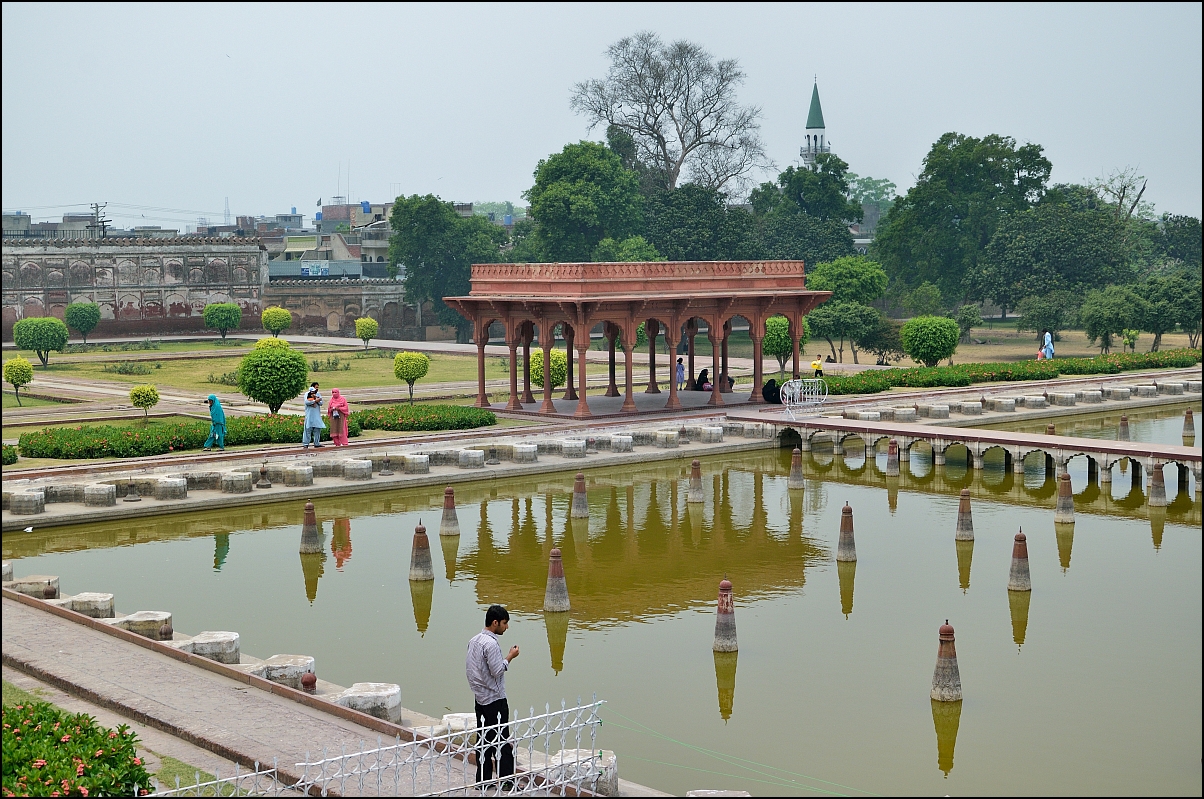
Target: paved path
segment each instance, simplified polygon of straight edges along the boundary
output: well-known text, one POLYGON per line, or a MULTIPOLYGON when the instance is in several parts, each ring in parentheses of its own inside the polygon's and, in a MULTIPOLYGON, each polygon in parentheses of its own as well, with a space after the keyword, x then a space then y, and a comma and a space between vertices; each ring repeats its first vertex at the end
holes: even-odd
POLYGON ((4 663, 69 690, 116 712, 149 722, 160 729, 249 767, 254 761, 270 765, 275 760, 288 783, 298 776, 293 764, 320 757, 324 747, 332 753, 360 751, 368 741, 373 749, 381 733, 177 660, 4 597, 3 602, 2 648, 4 663))

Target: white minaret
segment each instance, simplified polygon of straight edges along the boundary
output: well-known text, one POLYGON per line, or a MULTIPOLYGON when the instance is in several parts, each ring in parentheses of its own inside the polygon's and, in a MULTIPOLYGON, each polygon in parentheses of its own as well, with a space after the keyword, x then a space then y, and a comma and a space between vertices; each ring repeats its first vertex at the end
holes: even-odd
POLYGON ((830 147, 826 139, 826 131, 816 82, 813 89, 806 125, 804 143, 800 150, 800 155, 805 166, 813 165, 818 154, 830 152, 830 147))

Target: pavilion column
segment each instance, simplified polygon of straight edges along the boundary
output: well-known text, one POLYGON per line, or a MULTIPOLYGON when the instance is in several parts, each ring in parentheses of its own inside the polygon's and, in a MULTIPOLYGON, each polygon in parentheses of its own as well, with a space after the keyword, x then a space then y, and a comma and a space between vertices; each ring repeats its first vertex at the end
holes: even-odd
POLYGON ((604 397, 616 397, 620 396, 616 382, 616 342, 619 336, 619 328, 611 322, 605 322, 603 330, 608 346, 609 383, 604 397))
POLYGON ((789 318, 790 331, 792 342, 793 366, 793 379, 801 379, 801 374, 800 344, 799 342, 802 332, 802 314, 796 313, 789 318))
POLYGON ((507 320, 509 357, 509 379, 510 386, 509 399, 506 406, 506 410, 522 410, 518 389, 518 362, 519 330, 507 320))
POLYGON ((531 390, 530 367, 530 346, 534 337, 534 325, 529 321, 525 321, 522 326, 523 359, 524 363, 523 371, 524 375, 524 382, 522 402, 529 404, 536 402, 531 390))
POLYGON ((753 379, 753 386, 749 398, 749 403, 764 403, 764 398, 762 394, 763 384, 763 353, 762 348, 764 331, 762 318, 758 315, 749 319, 749 334, 752 341, 754 370, 753 379))
MULTIPOLYGON (((665 410, 674 410, 681 409, 682 405, 678 396, 675 359, 671 354, 669 366, 669 395, 665 410)), ((680 326, 677 319, 673 319, 665 328, 666 350, 675 355, 679 339, 680 326)))
MULTIPOLYGON (((578 405, 574 414, 574 418, 587 418, 592 416, 587 401, 587 360, 586 355, 590 342, 588 330, 582 338, 582 342, 577 344, 578 364, 578 380, 579 388, 578 405)), ((571 384, 572 380, 566 381, 571 384)))
POLYGON ((645 322, 645 330, 649 348, 649 379, 648 386, 645 392, 649 394, 661 394, 656 375, 656 338, 660 331, 660 326, 658 321, 654 319, 650 319, 645 322))
POLYGON ((721 353, 721 393, 731 393, 729 386, 729 364, 728 341, 732 328, 731 319, 723 324, 723 335, 721 353))
POLYGON ((575 382, 573 378, 574 356, 575 327, 566 323, 562 327, 563 334, 566 345, 567 366, 566 379, 566 389, 562 398, 565 400, 577 400, 578 398, 575 388, 575 382))
POLYGON ((485 408, 490 407, 486 390, 486 370, 485 351, 487 344, 487 332, 485 336, 477 335, 477 366, 478 394, 476 407, 485 408))
POLYGON ((725 403, 721 396, 720 379, 720 370, 721 348, 725 342, 722 325, 717 323, 717 319, 711 318, 708 322, 708 338, 712 346, 712 364, 711 379, 713 388, 707 405, 723 406, 725 403))
POLYGON ((629 340, 627 335, 623 336, 623 347, 625 355, 625 398, 620 412, 635 412, 637 408, 633 394, 633 357, 635 346, 634 331, 629 340))
MULTIPOLYGON (((539 414, 555 414, 556 410, 552 398, 552 388, 553 382, 552 378, 551 355, 553 339, 552 330, 553 325, 546 320, 541 320, 539 330, 543 361, 543 400, 539 414)), ((571 375, 567 376, 571 379, 571 375)))
POLYGON ((686 390, 694 390, 697 388, 695 378, 695 336, 697 333, 697 324, 695 318, 691 318, 686 324, 685 329, 688 344, 687 363, 687 375, 686 390))

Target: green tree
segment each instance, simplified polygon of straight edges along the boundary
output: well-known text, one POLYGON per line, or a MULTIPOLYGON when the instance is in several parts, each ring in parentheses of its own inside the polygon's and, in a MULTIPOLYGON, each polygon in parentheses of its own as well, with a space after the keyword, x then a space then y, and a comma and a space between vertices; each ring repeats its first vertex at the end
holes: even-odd
POLYGON ((1137 296, 1144 300, 1141 316, 1133 326, 1142 331, 1151 333, 1154 337, 1150 351, 1158 351, 1164 334, 1173 331, 1184 317, 1188 308, 1198 309, 1200 305, 1200 286, 1198 282, 1194 285, 1185 273, 1168 275, 1154 275, 1133 287, 1137 296))
POLYGON ((1125 258, 1123 225, 1103 209, 1076 211, 1067 203, 1044 202, 1036 207, 1013 214, 1001 220, 982 257, 967 272, 968 295, 979 299, 989 299, 1006 311, 1024 297, 1056 290, 1084 291, 1089 287, 1126 280, 1129 276, 1125 258))
POLYGON ((904 305, 913 316, 932 316, 939 315, 944 307, 944 300, 940 288, 931 282, 925 281, 905 296, 904 305))
POLYGON ((858 362, 854 342, 868 332, 878 322, 878 313, 875 309, 853 302, 829 301, 812 310, 807 316, 807 322, 811 333, 818 338, 823 338, 829 343, 833 356, 843 363, 843 350, 845 341, 849 340, 854 362, 858 362), (839 349, 835 342, 839 341, 839 349))
POLYGON ((1013 138, 991 134, 981 139, 950 132, 939 138, 925 158, 921 173, 913 187, 895 203, 878 227, 871 255, 883 265, 891 279, 911 289, 926 281, 936 284, 947 297, 962 297, 964 277, 974 268, 1003 216, 1026 210, 1042 198, 1052 167, 1037 144, 1017 145, 1013 138))
POLYGON ((807 271, 806 280, 807 288, 817 291, 832 291, 831 301, 854 302, 867 305, 881 297, 886 290, 888 279, 881 265, 863 256, 846 256, 827 263, 819 263, 807 271))
POLYGON ((426 376, 430 363, 429 357, 422 353, 405 351, 397 353, 394 359, 394 374, 397 379, 405 382, 409 390, 409 396, 411 407, 413 404, 413 392, 415 382, 426 376))
POLYGON ((743 257, 802 260, 809 264, 834 261, 855 254, 853 238, 844 222, 834 219, 821 219, 779 208, 758 219, 756 228, 757 248, 750 248, 755 255, 747 255, 743 257))
POLYGON ((655 248, 641 236, 633 236, 620 241, 610 238, 602 239, 594 250, 592 260, 596 262, 634 262, 661 261, 665 259, 659 255, 655 248))
POLYGON ((982 325, 984 321, 981 315, 981 310, 979 306, 974 304, 967 304, 960 307, 952 317, 957 322, 960 332, 960 341, 964 343, 969 343, 970 339, 969 334, 974 327, 978 327, 982 325))
MULTIPOLYGON (((765 334, 762 344, 763 354, 775 357, 779 365, 779 379, 783 379, 787 359, 793 356, 793 343, 791 339, 789 320, 783 316, 773 316, 765 321, 765 334)), ((804 317, 800 339, 800 350, 805 347, 809 339, 810 331, 807 319, 804 317)))
POLYGON ((802 213, 815 218, 848 222, 861 221, 863 214, 860 202, 849 200, 850 188, 847 178, 848 164, 832 153, 821 153, 810 167, 789 167, 779 175, 776 187, 766 182, 754 190, 753 204, 755 209, 759 207, 779 211, 802 213), (781 195, 777 199, 772 196, 775 190, 781 195))
POLYGON ((460 218, 451 205, 432 195, 397 198, 390 215, 391 226, 394 232, 390 241, 390 264, 393 275, 400 264, 405 268, 404 287, 408 299, 413 302, 432 302, 439 323, 456 327, 458 341, 465 344, 471 334, 471 322, 443 303, 443 297, 468 295, 470 288, 471 264, 498 262, 500 247, 506 240, 506 230, 482 217, 460 218))
POLYGON ((137 385, 131 388, 129 395, 130 401, 133 406, 144 410, 144 423, 149 422, 149 409, 158 404, 160 400, 159 394, 155 385, 146 384, 148 385, 137 385))
POLYGON ((645 202, 645 238, 663 255, 672 261, 693 260, 743 260, 761 258, 754 217, 745 209, 727 206, 727 197, 720 191, 689 183, 670 191, 657 192, 645 202))
POLYGON ((862 205, 877 205, 884 214, 893 203, 897 194, 897 185, 887 179, 875 179, 869 176, 861 177, 851 172, 846 172, 845 177, 849 185, 848 194, 850 199, 862 205))
POLYGON ((20 407, 21 403, 19 395, 20 389, 31 382, 33 378, 33 367, 28 360, 20 356, 16 356, 3 363, 3 379, 14 387, 14 394, 20 407))
POLYGON ((264 309, 261 315, 261 319, 262 327, 267 331, 272 333, 273 337, 278 337, 279 333, 291 326, 292 320, 291 313, 286 309, 277 306, 273 306, 264 309))
POLYGON ((592 254, 602 240, 608 238, 621 240, 637 233, 641 225, 641 201, 638 175, 624 168, 620 157, 602 143, 583 141, 565 146, 562 152, 540 161, 535 171, 535 185, 523 195, 531 204, 531 212, 537 223, 536 231, 548 256, 554 261, 575 262, 589 261, 592 254))
MULTIPOLYGON (((304 354, 289 347, 257 347, 242 357, 238 371, 238 390, 250 399, 267 405, 271 414, 276 414, 283 403, 295 397, 305 389, 308 383, 309 367, 304 354)), ((263 339, 260 341, 273 341, 273 339, 263 339)))
POLYGON ((1201 220, 1195 217, 1165 214, 1161 219, 1160 234, 1160 248, 1167 257, 1181 261, 1189 267, 1200 269, 1202 245, 1201 220))
POLYGON ((1079 320, 1090 342, 1094 344, 1098 341, 1103 354, 1109 353, 1115 336, 1123 335, 1124 330, 1135 325, 1136 320, 1141 319, 1145 312, 1147 303, 1126 286, 1113 285, 1101 290, 1093 290, 1087 294, 1079 311, 1079 320))
MULTIPOLYGON (((567 355, 563 350, 552 349, 550 353, 552 389, 564 385, 567 377, 567 355)), ((531 351, 530 360, 530 371, 532 384, 541 388, 544 388, 543 354, 542 348, 531 351)))
POLYGON ((48 366, 49 352, 54 351, 62 352, 66 346, 69 336, 68 327, 60 320, 53 317, 35 317, 18 320, 13 326, 14 345, 20 350, 30 350, 36 353, 44 368, 48 366))
POLYGON ((239 305, 235 303, 211 303, 204 306, 202 317, 207 328, 218 330, 222 338, 226 337, 228 331, 238 329, 241 324, 242 311, 239 305))
POLYGON ((90 302, 72 302, 65 307, 64 320, 68 327, 75 330, 81 334, 86 345, 87 335, 95 329, 100 320, 100 309, 98 304, 90 302))
POLYGON ((1178 322, 1181 328, 1189 336, 1189 346, 1193 348, 1199 346, 1202 320, 1202 285, 1200 268, 1185 272, 1182 275, 1190 289, 1183 296, 1178 310, 1179 314, 1178 322))
POLYGON ((879 312, 877 322, 856 340, 856 345, 875 356, 877 365, 886 365, 901 360, 904 355, 901 334, 902 322, 891 319, 879 312))
POLYGON ((372 338, 376 337, 379 331, 379 326, 377 322, 370 317, 360 317, 355 320, 355 330, 357 338, 363 340, 365 344, 365 350, 367 350, 369 342, 372 338))
POLYGON ((918 316, 906 322, 901 329, 901 339, 904 351, 908 355, 915 361, 929 367, 934 367, 942 360, 952 357, 956 350, 960 333, 956 321, 944 317, 932 316, 918 316))
POLYGON ((1037 333, 1038 341, 1047 330, 1055 339, 1059 338, 1060 331, 1070 328, 1076 321, 1080 301, 1077 295, 1064 291, 1055 291, 1045 295, 1036 295, 1025 298, 1018 303, 1017 310, 1020 315, 1016 326, 1018 331, 1032 331, 1037 333))

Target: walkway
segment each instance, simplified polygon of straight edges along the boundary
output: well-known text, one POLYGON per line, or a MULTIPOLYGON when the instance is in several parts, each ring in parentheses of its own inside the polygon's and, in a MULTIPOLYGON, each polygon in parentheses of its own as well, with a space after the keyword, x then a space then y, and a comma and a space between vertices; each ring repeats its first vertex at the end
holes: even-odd
POLYGON ((293 765, 320 757, 324 747, 332 753, 373 748, 382 733, 209 671, 5 597, 3 603, 2 651, 4 663, 129 717, 135 718, 247 767, 257 761, 270 767, 275 760, 284 782, 292 783, 299 777, 293 765))

